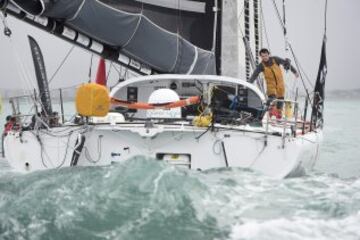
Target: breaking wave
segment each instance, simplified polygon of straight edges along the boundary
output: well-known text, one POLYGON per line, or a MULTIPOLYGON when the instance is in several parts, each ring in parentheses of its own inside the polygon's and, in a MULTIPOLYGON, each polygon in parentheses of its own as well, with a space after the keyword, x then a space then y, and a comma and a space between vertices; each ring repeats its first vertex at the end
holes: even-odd
POLYGON ((352 239, 360 237, 360 178, 344 179, 317 173, 296 179, 274 180, 250 171, 239 169, 221 169, 199 172, 179 169, 155 160, 138 157, 123 163, 104 167, 81 167, 44 171, 22 175, 4 170, 0 172, 0 239, 352 239))

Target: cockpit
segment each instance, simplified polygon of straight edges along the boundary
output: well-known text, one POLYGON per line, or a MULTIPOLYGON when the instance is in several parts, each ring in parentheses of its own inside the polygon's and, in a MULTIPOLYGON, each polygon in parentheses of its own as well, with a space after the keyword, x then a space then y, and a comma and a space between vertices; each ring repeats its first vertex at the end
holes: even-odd
POLYGON ((214 116, 215 121, 221 123, 247 123, 251 121, 261 121, 265 111, 265 99, 262 93, 254 86, 244 81, 236 79, 218 76, 212 76, 170 75, 154 75, 126 81, 119 84, 111 91, 111 98, 120 99, 129 103, 143 103, 143 105, 155 106, 188 99, 195 96, 199 96, 202 100, 195 104, 191 104, 179 107, 175 110, 162 108, 153 115, 149 114, 150 109, 143 109, 129 108, 122 106, 113 106, 112 111, 120 112, 129 118, 141 119, 152 118, 168 118, 185 119, 201 115, 206 111, 211 111, 214 116), (159 111, 163 111, 160 115, 159 111))

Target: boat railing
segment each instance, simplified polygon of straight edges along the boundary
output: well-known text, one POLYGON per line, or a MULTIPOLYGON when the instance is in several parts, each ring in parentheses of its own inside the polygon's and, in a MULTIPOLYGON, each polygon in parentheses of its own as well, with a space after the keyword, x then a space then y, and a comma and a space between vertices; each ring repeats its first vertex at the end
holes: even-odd
POLYGON ((278 99, 275 99, 270 103, 268 112, 266 115, 266 131, 268 135, 269 126, 275 127, 280 130, 284 141, 286 136, 289 136, 289 131, 292 137, 297 137, 298 134, 302 135, 310 131, 310 122, 307 121, 306 116, 307 107, 305 106, 304 114, 301 114, 298 101, 278 99), (279 115, 275 116, 271 116, 272 108, 279 108, 279 115))
POLYGON ((17 96, 10 97, 9 101, 12 112, 11 116, 16 118, 17 125, 22 126, 29 126, 35 120, 36 116, 48 119, 45 122, 49 123, 49 126, 58 126, 70 120, 74 116, 75 110, 75 106, 74 102, 75 98, 76 86, 68 88, 53 89, 50 91, 53 113, 49 116, 44 116, 41 112, 42 107, 40 102, 39 97, 36 92, 17 96))

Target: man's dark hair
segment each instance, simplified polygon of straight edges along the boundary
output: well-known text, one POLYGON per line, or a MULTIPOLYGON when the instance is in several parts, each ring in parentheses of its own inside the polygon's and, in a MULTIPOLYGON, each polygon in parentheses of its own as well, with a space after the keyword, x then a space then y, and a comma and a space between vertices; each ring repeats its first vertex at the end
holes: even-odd
POLYGON ((265 48, 264 48, 259 51, 259 55, 264 54, 265 53, 270 54, 269 50, 265 48))

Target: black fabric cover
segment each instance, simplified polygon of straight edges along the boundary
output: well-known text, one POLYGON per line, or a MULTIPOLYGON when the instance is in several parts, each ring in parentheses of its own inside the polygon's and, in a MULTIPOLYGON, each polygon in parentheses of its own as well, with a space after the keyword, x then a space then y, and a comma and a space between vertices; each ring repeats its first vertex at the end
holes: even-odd
POLYGON ((167 0, 180 4, 176 6, 158 6, 162 4, 170 5, 162 0, 154 0, 158 5, 134 0, 10 0, 17 6, 23 10, 34 15, 40 15, 55 19, 76 30, 87 35, 100 42, 111 46, 123 53, 161 72, 189 74, 215 74, 215 57, 212 51, 214 24, 214 15, 213 8, 215 0, 167 0), (188 8, 184 10, 181 6, 182 3, 194 7, 194 11, 188 8))

